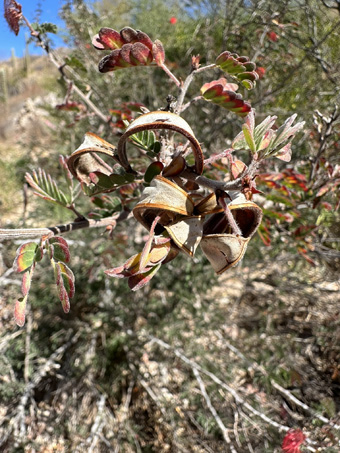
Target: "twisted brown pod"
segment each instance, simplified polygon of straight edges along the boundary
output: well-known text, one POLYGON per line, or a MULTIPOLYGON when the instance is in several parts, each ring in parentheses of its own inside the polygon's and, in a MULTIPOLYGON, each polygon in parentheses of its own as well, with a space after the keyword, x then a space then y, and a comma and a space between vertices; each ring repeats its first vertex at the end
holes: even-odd
POLYGON ((178 132, 190 141, 194 156, 195 159, 194 170, 198 175, 201 175, 203 171, 203 163, 204 159, 201 147, 192 130, 188 123, 182 118, 174 113, 163 111, 154 111, 142 115, 129 124, 125 132, 121 137, 118 143, 117 152, 120 162, 124 169, 128 172, 133 172, 126 155, 126 143, 128 138, 132 135, 145 130, 157 130, 166 129, 174 132, 178 132))
POLYGON ((91 182, 89 174, 97 171, 107 175, 112 174, 112 168, 97 155, 99 154, 103 154, 108 156, 117 162, 115 155, 116 147, 98 136, 88 131, 84 136, 84 140, 77 150, 72 153, 68 160, 68 167, 72 174, 81 182, 84 182, 89 185, 91 182))

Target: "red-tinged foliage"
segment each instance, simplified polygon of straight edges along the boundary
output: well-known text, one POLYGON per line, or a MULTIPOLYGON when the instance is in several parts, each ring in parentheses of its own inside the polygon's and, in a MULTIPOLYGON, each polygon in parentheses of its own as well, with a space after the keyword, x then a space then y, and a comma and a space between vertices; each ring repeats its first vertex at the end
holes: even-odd
POLYGON ((74 111, 78 112, 83 111, 81 112, 86 111, 86 108, 84 104, 77 102, 67 102, 65 103, 56 105, 56 109, 58 110, 67 111, 74 111))
POLYGON ((230 170, 233 178, 236 179, 247 169, 247 166, 241 161, 236 159, 232 161, 230 165, 230 170))
POLYGON ((316 267, 316 262, 308 255, 308 251, 304 248, 299 246, 297 248, 298 253, 311 265, 314 267, 316 267))
POLYGON ((16 324, 20 327, 23 327, 25 323, 25 313, 27 298, 27 296, 23 297, 25 298, 20 298, 15 302, 14 315, 15 320, 16 324))
POLYGON ((28 295, 30 288, 32 279, 33 271, 33 266, 31 269, 26 271, 23 275, 23 278, 21 288, 22 293, 24 297, 28 295))
POLYGON ((250 61, 248 57, 244 56, 239 56, 238 54, 225 51, 218 56, 216 60, 216 65, 225 72, 237 79, 247 90, 251 89, 255 87, 256 81, 259 77, 256 71, 255 72, 256 67, 255 63, 250 61))
MULTIPOLYGON (((271 242, 270 233, 268 226, 264 225, 266 224, 262 223, 257 230, 260 237, 265 246, 270 246, 271 242)), ((269 223, 270 222, 266 222, 267 224, 268 225, 269 223)))
POLYGON ((156 40, 153 45, 152 50, 153 57, 155 61, 158 66, 162 66, 164 64, 165 58, 165 53, 164 48, 161 42, 162 41, 156 40))
POLYGON ((265 76, 266 70, 264 67, 257 67, 256 71, 257 75, 258 73, 259 79, 261 79, 265 76))
POLYGON ((328 211, 332 211, 333 209, 332 205, 330 203, 326 202, 322 202, 321 205, 328 211))
POLYGON ((307 180, 305 175, 295 171, 294 169, 290 168, 291 169, 286 169, 281 172, 275 173, 264 173, 259 176, 259 181, 263 182, 269 187, 279 189, 283 188, 289 194, 289 190, 284 185, 278 184, 278 181, 281 181, 291 187, 297 189, 301 189, 305 192, 309 190, 306 184, 307 180))
POLYGON ((158 271, 161 265, 160 263, 158 266, 152 267, 145 272, 129 277, 128 282, 129 287, 132 291, 136 291, 140 289, 146 285, 158 271))
POLYGON ((138 30, 137 31, 129 27, 125 27, 119 32, 109 28, 102 28, 92 41, 94 47, 99 50, 113 50, 110 54, 104 57, 99 63, 99 71, 104 73, 113 71, 124 68, 136 66, 144 66, 152 64, 154 62, 160 66, 164 63, 165 55, 162 43, 157 39, 154 43, 147 34, 138 30))
POLYGON ((287 433, 284 438, 282 444, 282 449, 284 453, 301 453, 300 447, 304 442, 306 438, 306 437, 301 430, 297 429, 296 430, 292 430, 287 433))
POLYGON ((268 39, 273 42, 277 42, 279 38, 279 36, 273 31, 269 31, 267 34, 268 39))
POLYGON ((120 33, 115 30, 108 28, 101 28, 98 34, 93 38, 92 43, 95 48, 99 50, 112 50, 121 48, 125 42, 120 33))
POLYGON ((68 313, 70 309, 70 304, 69 300, 74 297, 75 291, 75 286, 74 281, 75 281, 73 273, 64 263, 60 262, 54 262, 55 281, 57 285, 58 293, 59 298, 62 303, 62 306, 65 313, 68 313))
POLYGON ((33 262, 33 265, 29 269, 24 272, 23 277, 21 288, 22 293, 23 297, 18 299, 15 304, 14 312, 14 316, 17 326, 22 327, 25 323, 25 312, 28 295, 30 288, 35 266, 33 262))
POLYGON ((289 143, 282 148, 280 150, 275 156, 276 157, 283 161, 288 162, 290 162, 292 154, 291 147, 291 143, 289 143))
POLYGON ((294 237, 297 239, 303 239, 308 235, 312 233, 317 227, 317 226, 313 224, 314 225, 302 225, 297 228, 293 233, 294 237))
POLYGON ((225 78, 221 78, 221 79, 204 84, 201 88, 201 94, 206 100, 214 103, 233 112, 242 117, 245 117, 251 110, 251 105, 247 102, 242 100, 242 96, 234 91, 231 91, 231 87, 233 90, 236 84, 228 84, 225 78))
POLYGON ((18 35, 20 26, 20 22, 22 15, 22 6, 14 0, 4 0, 4 16, 11 30, 17 35, 18 35))
POLYGON ((70 262, 70 253, 68 245, 65 239, 61 237, 56 236, 54 237, 53 237, 47 241, 49 252, 50 259, 53 259, 52 258, 56 261, 60 261, 66 263, 70 262))

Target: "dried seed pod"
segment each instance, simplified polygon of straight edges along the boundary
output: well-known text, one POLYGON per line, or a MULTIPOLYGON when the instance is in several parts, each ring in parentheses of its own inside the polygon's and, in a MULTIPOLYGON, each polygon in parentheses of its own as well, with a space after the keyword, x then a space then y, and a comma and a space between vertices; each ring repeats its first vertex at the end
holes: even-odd
POLYGON ((193 216, 189 217, 183 218, 165 227, 166 230, 173 241, 174 241, 178 248, 187 254, 192 257, 194 255, 195 251, 201 240, 203 232, 203 218, 200 216, 193 216))
POLYGON ((211 264, 216 273, 220 274, 232 267, 236 266, 243 257, 250 239, 249 238, 245 238, 231 234, 211 234, 203 236, 200 244, 203 252, 211 264))
POLYGON ((160 234, 163 229, 162 227, 173 223, 177 216, 192 216, 194 209, 194 203, 190 196, 186 192, 173 182, 161 176, 156 176, 152 181, 150 186, 144 189, 143 198, 138 203, 133 210, 133 213, 136 219, 144 226, 148 229, 150 229, 152 223, 156 216, 160 216, 160 219, 156 227, 156 234, 160 234))
POLYGON ((96 154, 103 154, 108 156, 116 161, 115 155, 116 147, 108 142, 107 142, 91 132, 86 132, 83 143, 79 147, 79 148, 72 153, 68 160, 68 165, 69 169, 75 178, 76 177, 80 182, 84 182, 90 185, 91 181, 89 174, 97 171, 107 175, 112 174, 112 168, 96 154))
POLYGON ((210 193, 206 197, 202 198, 195 203, 195 213, 199 214, 203 216, 214 213, 223 211, 223 209, 217 202, 216 196, 214 192, 210 193))
POLYGON ((139 132, 147 130, 156 130, 167 129, 179 133, 190 141, 195 160, 194 169, 195 172, 200 175, 203 171, 203 155, 201 147, 192 130, 188 123, 182 118, 174 113, 163 111, 154 111, 142 115, 135 119, 127 128, 125 132, 121 137, 118 143, 117 152, 120 162, 124 169, 128 172, 133 172, 126 155, 126 144, 128 137, 139 132))
MULTIPOLYGON (((262 220, 262 210, 254 202, 248 201, 242 193, 238 192, 229 192, 229 195, 232 199, 228 206, 238 225, 244 238, 250 238, 254 235, 262 220)), ((229 222, 224 213, 222 208, 218 210, 216 206, 211 212, 216 212, 204 223, 204 234, 216 234, 231 233, 232 231, 229 222)), ((199 212, 203 215, 208 213, 204 211, 204 204, 202 199, 202 205, 198 204, 195 208, 196 213, 199 207, 199 212)), ((212 208, 213 204, 213 196, 211 200, 207 199, 205 204, 209 206, 209 201, 212 208)))

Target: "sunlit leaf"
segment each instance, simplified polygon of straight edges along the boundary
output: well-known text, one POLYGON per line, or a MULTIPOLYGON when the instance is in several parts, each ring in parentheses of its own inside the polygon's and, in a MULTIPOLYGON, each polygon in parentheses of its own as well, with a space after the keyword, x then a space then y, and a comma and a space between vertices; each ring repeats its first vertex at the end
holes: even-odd
POLYGON ((129 276, 128 283, 129 287, 132 291, 136 291, 144 287, 152 278, 157 272, 160 268, 161 264, 158 265, 153 267, 146 272, 141 274, 134 275, 130 277, 129 276))
POLYGON ((55 236, 48 240, 50 257, 57 261, 60 261, 65 263, 69 262, 70 258, 70 254, 68 245, 65 239, 61 237, 55 236))
POLYGON ((38 245, 33 242, 29 242, 22 245, 18 248, 14 262, 13 267, 16 272, 22 272, 29 268, 34 263, 37 249, 38 249, 38 245))

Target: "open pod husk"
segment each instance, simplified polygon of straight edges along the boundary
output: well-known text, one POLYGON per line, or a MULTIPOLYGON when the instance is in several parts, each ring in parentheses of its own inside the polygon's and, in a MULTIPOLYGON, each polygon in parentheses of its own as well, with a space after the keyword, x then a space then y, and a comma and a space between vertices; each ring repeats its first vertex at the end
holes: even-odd
POLYGON ((173 240, 177 247, 191 257, 193 256, 201 240, 203 232, 203 218, 200 216, 194 216, 192 217, 186 217, 179 220, 165 227, 171 239, 173 240))
POLYGON ((210 214, 223 211, 223 209, 217 202, 216 196, 214 192, 212 192, 205 197, 195 201, 195 214, 204 216, 210 214))
POLYGON ((133 214, 138 221, 149 230, 154 219, 157 215, 161 217, 156 227, 155 233, 160 235, 160 228, 169 225, 175 221, 176 217, 181 216, 192 216, 194 209, 194 203, 189 194, 182 189, 175 183, 161 176, 156 176, 152 181, 149 187, 145 188, 143 194, 143 198, 138 203, 133 210, 133 214))
POLYGON ((200 244, 203 252, 211 264, 217 274, 221 274, 228 269, 237 265, 244 255, 250 238, 245 238, 232 234, 210 234, 202 237, 200 244))
MULTIPOLYGON (((244 238, 250 238, 254 235, 262 220, 262 212, 261 208, 251 201, 246 200, 243 194, 239 192, 230 192, 228 193, 232 200, 228 205, 228 206, 239 227, 244 238)), ((232 231, 227 218, 222 208, 215 207, 215 211, 212 209, 213 214, 207 220, 204 225, 204 234, 215 234, 232 233, 232 231)), ((195 212, 197 212, 197 205, 195 208, 195 212)))
MULTIPOLYGON (((262 220, 262 210, 254 203, 247 200, 241 192, 229 192, 228 194, 232 199, 228 206, 241 232, 241 235, 235 234, 223 209, 221 207, 220 212, 216 212, 211 215, 204 224, 203 229, 203 236, 200 244, 203 252, 210 262, 216 273, 220 274, 232 267, 236 266, 243 257, 246 251, 250 238, 254 235, 262 220)), ((213 208, 211 200, 206 200, 206 204, 210 203, 213 208)), ((203 199, 201 206, 205 205, 203 199)))
POLYGON ((139 132, 147 130, 156 130, 167 129, 179 133, 190 141, 195 160, 194 170, 197 174, 201 175, 203 171, 203 163, 204 159, 201 147, 192 130, 188 123, 181 117, 173 113, 164 111, 153 111, 140 116, 130 123, 126 130, 119 140, 117 148, 117 153, 121 164, 127 172, 133 172, 126 155, 126 142, 130 136, 139 132))
POLYGON ((117 160, 115 156, 116 147, 108 142, 107 142, 91 132, 87 132, 84 137, 84 140, 77 150, 74 151, 68 159, 68 166, 71 173, 81 182, 83 182, 88 185, 92 183, 89 174, 95 172, 100 172, 106 175, 110 175, 112 172, 112 168, 97 155, 100 154, 108 156, 114 160, 117 164, 117 160))

